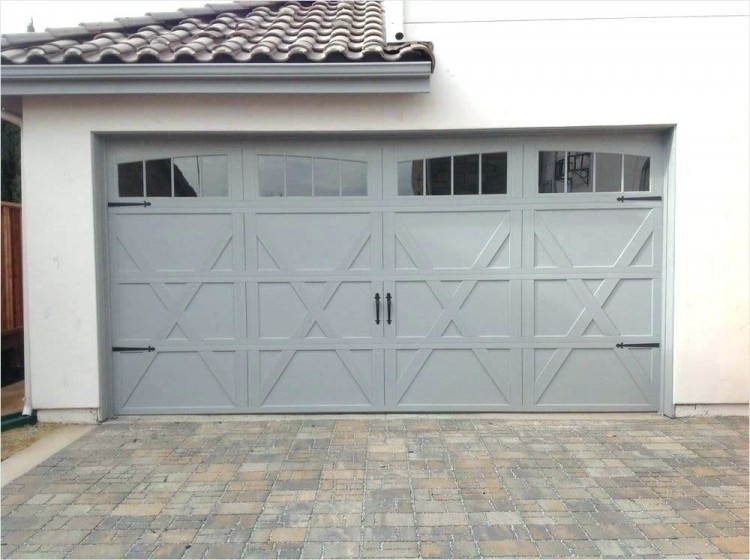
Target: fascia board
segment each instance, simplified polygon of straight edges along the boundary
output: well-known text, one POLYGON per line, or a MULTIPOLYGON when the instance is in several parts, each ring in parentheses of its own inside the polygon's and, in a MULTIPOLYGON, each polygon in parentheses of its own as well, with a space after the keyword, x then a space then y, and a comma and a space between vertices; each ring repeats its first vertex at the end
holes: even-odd
POLYGON ((267 93, 427 93, 430 89, 431 64, 427 61, 409 62, 325 63, 212 64, 54 65, 3 65, 0 69, 1 86, 4 95, 64 95, 87 94, 147 94, 204 93, 210 94, 267 93))

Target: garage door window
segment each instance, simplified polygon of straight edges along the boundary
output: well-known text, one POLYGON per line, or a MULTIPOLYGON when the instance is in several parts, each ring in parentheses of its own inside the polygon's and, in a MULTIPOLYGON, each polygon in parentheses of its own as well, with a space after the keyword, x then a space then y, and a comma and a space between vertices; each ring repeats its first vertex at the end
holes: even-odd
POLYGON ((650 157, 622 154, 574 151, 541 151, 539 155, 539 193, 582 193, 603 192, 650 191, 650 157))
POLYGON ((260 193, 262 197, 328 197, 351 196, 367 196, 367 163, 360 161, 326 158, 282 155, 259 155, 258 165, 260 193))
POLYGON ((472 154, 403 161, 398 163, 398 192, 400 196, 433 196, 507 194, 507 152, 472 154))
POLYGON ((120 197, 226 197, 228 193, 228 157, 224 155, 208 155, 157 159, 122 163, 118 165, 118 193, 120 197))

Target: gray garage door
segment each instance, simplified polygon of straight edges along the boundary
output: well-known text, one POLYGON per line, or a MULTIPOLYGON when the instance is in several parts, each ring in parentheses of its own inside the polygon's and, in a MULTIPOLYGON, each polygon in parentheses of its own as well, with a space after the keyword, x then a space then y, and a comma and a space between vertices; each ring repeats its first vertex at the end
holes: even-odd
POLYGON ((120 414, 211 412, 490 410, 656 410, 659 404, 662 214, 660 145, 652 138, 561 137, 548 139, 319 142, 168 141, 112 142, 108 154, 111 303, 113 343, 114 409, 120 414))

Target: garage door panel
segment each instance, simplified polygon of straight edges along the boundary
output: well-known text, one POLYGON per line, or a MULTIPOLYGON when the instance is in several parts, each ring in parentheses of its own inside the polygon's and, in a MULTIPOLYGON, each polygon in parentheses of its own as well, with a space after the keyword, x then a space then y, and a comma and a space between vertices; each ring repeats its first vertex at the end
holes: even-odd
POLYGON ((144 274, 165 273, 228 272, 234 269, 234 258, 233 227, 231 214, 196 213, 186 214, 153 212, 146 214, 125 214, 113 215, 115 236, 113 265, 114 273, 144 274))
POLYGON ((368 213, 293 213, 285 214, 275 213, 273 214, 258 214, 257 219, 257 239, 259 270, 264 271, 362 271, 371 270, 379 260, 379 254, 372 251, 372 216, 368 213))
POLYGON ((655 335, 654 279, 620 278, 600 279, 554 279, 534 281, 533 320, 533 333, 535 337, 547 336, 576 338, 598 336, 651 336, 655 335))
POLYGON ((168 309, 149 283, 128 283, 113 286, 113 296, 117 302, 118 312, 115 316, 115 335, 117 339, 131 341, 148 341, 159 335, 163 338, 167 337, 175 326, 173 321, 171 325, 165 325, 165 318, 168 313, 168 309))
POLYGON ((196 351, 171 351, 150 353, 126 352, 116 354, 116 365, 120 373, 116 396, 121 411, 161 412, 176 409, 233 409, 242 404, 238 399, 242 392, 243 361, 236 352, 196 351))
POLYGON ((440 270, 469 269, 480 270, 490 268, 504 269, 510 266, 511 253, 510 246, 511 223, 510 212, 399 212, 394 217, 394 228, 393 249, 394 261, 391 266, 398 270, 418 269, 423 270, 440 270))
POLYGON ((368 281, 341 281, 258 282, 258 295, 258 326, 260 338, 264 340, 295 339, 371 339, 374 335, 373 284, 368 281))
POLYGON ((655 209, 644 208, 575 209, 536 210, 533 214, 533 263, 535 268, 628 267, 632 266, 643 267, 654 266, 654 243, 657 220, 655 209))
POLYGON ((395 350, 394 363, 396 374, 388 391, 395 407, 423 406, 443 408, 458 407, 495 406, 502 407, 511 405, 513 377, 521 373, 514 370, 515 363, 510 349, 491 349, 478 347, 474 348, 400 348, 395 350))
POLYGON ((400 339, 407 338, 508 337, 511 333, 511 317, 512 309, 510 280, 414 280, 410 281, 395 281, 394 286, 394 316, 395 338, 400 339))
POLYGON ((370 408, 377 403, 376 388, 379 387, 373 362, 375 358, 373 349, 346 349, 317 348, 309 349, 260 350, 260 407, 295 407, 299 408, 312 407, 359 407, 370 408))
POLYGON ((121 341, 189 340, 194 343, 210 341, 232 340, 237 339, 235 315, 237 306, 234 283, 154 283, 121 283, 115 286, 118 308, 115 337, 121 341))
POLYGON ((656 367, 658 363, 658 349, 594 348, 567 347, 563 348, 539 348, 530 350, 533 354, 533 379, 531 385, 531 406, 577 406, 594 409, 598 406, 619 406, 625 408, 633 406, 652 406, 657 396, 656 367))
MULTIPOLYGON (((533 336, 566 336, 570 332, 583 311, 583 306, 565 279, 532 281, 534 289, 533 313, 533 336)), ((587 324, 582 326, 582 330, 586 328, 587 324)))
POLYGON ((617 328, 620 335, 629 336, 641 336, 645 337, 658 336, 654 319, 658 316, 656 305, 655 292, 658 287, 655 279, 621 279, 614 290, 602 307, 603 311, 612 321, 617 328))

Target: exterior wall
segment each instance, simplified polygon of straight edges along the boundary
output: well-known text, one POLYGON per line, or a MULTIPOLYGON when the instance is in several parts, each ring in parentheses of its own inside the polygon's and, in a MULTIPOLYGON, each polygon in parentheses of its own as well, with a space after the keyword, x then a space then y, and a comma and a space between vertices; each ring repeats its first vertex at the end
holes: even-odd
POLYGON ((524 3, 507 1, 496 5, 482 2, 473 10, 463 1, 460 15, 472 20, 456 24, 456 3, 408 2, 405 8, 405 38, 434 41, 437 63, 430 94, 334 96, 196 96, 41 97, 24 99, 24 211, 28 316, 34 408, 84 408, 100 406, 95 240, 95 214, 91 133, 126 132, 302 132, 514 129, 676 125, 672 183, 675 187, 674 394, 676 403, 742 403, 748 400, 750 369, 749 295, 750 273, 750 211, 748 155, 749 40, 747 3, 693 2, 524 3))

